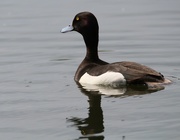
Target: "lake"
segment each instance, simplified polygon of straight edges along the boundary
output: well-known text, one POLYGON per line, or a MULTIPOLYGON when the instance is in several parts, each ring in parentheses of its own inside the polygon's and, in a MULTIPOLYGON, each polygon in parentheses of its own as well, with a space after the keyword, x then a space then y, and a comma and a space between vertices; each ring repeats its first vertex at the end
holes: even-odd
POLYGON ((56 0, 52 1, 42 0, 31 1, 25 0, 7 0, 0 2, 0 106, 0 139, 5 140, 32 140, 36 139, 43 140, 57 140, 61 139, 66 140, 78 140, 82 139, 93 140, 167 140, 171 139, 176 140, 180 140, 180 54, 180 0, 135 0, 118 0, 110 1, 106 0, 102 2, 98 1, 84 1, 80 0, 72 1, 68 0, 64 1, 60 1, 56 0), (83 11, 90 11, 97 17, 100 28, 99 57, 107 62, 128 61, 134 61, 148 66, 160 72, 167 78, 171 80, 172 84, 166 85, 164 89, 156 92, 142 91, 137 91, 129 89, 106 90, 107 95, 101 95, 105 90, 98 91, 87 90, 77 85, 74 81, 74 75, 78 66, 85 56, 85 47, 82 36, 76 32, 73 32, 64 34, 60 33, 61 29, 71 23, 75 15, 83 11), (123 93, 118 95, 112 95, 116 92, 123 93))

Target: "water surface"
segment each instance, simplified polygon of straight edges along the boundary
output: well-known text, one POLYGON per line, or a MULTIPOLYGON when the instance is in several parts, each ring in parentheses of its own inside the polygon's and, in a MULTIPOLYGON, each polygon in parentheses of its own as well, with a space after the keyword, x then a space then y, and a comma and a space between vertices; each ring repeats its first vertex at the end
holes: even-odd
MULTIPOLYGON (((7 140, 16 140, 24 139, 29 140, 40 139, 47 140, 51 139, 55 140, 64 139, 68 140, 77 139, 107 139, 142 140, 146 139, 160 140, 179 139, 180 123, 180 96, 179 92, 180 76, 180 15, 180 1, 176 0, 150 0, 134 0, 94 1, 84 1, 80 0, 74 1, 60 1, 56 0, 52 1, 47 1, 9 0, 0 2, 0 91, 0 139, 7 140), (75 71, 85 55, 84 43, 81 36, 75 32, 64 34, 59 33, 60 29, 72 22, 74 15, 82 11, 90 11, 94 13, 98 19, 100 28, 100 41, 99 45, 100 57, 104 60, 109 62, 122 61, 133 61, 147 65, 161 72, 166 77, 173 81, 172 85, 167 85, 164 90, 151 93, 130 91, 124 96, 101 96, 95 91, 87 91, 77 86, 73 79, 75 71)), ((110 91, 107 93, 114 93, 110 91)))

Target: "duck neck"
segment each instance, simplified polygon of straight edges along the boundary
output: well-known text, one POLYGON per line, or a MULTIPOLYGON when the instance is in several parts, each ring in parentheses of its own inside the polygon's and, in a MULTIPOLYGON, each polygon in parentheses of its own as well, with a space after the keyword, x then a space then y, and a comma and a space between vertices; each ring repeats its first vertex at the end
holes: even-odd
POLYGON ((98 53, 98 44, 99 38, 97 33, 95 34, 94 34, 90 36, 86 35, 88 36, 84 36, 84 40, 86 45, 86 55, 85 59, 91 61, 95 61, 99 60, 98 53))

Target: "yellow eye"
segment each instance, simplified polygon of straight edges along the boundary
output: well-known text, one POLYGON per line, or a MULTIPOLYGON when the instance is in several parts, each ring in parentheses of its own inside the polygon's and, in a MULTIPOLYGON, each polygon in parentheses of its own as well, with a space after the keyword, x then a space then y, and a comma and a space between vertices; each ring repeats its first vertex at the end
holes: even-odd
POLYGON ((79 19, 79 17, 76 17, 77 22, 79 19))

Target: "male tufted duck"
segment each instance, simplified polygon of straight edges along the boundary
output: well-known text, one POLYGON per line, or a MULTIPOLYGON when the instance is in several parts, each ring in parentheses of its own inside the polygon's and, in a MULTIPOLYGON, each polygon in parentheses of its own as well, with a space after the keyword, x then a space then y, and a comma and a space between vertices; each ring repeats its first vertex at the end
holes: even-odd
POLYGON ((82 84, 102 85, 115 87, 134 84, 142 84, 147 86, 148 88, 149 83, 157 84, 161 84, 165 83, 170 82, 169 80, 165 79, 163 75, 160 73, 146 66, 133 62, 122 61, 122 62, 109 63, 99 59, 98 54, 99 29, 98 23, 96 18, 92 13, 88 12, 81 12, 76 15, 73 20, 72 25, 70 25, 62 29, 61 32, 64 33, 72 31, 76 31, 78 32, 83 36, 87 51, 86 50, 86 55, 84 59, 79 66, 77 70, 74 78, 77 83, 78 81, 81 85, 82 84))

